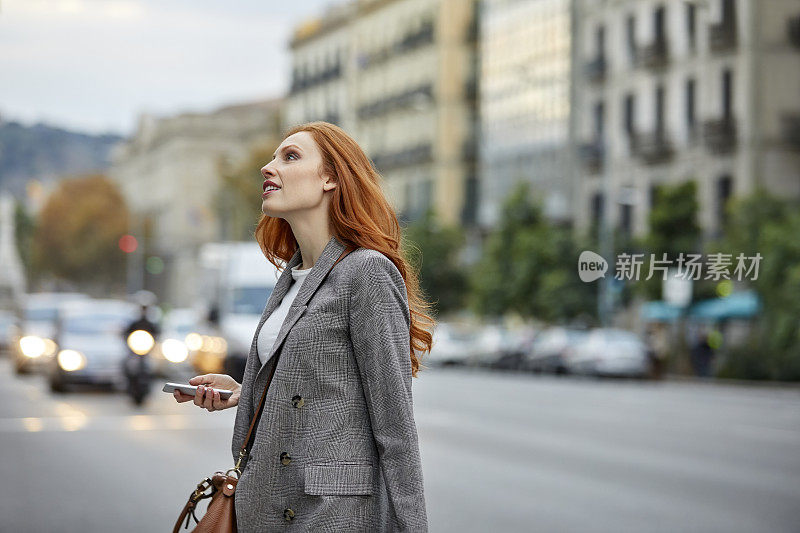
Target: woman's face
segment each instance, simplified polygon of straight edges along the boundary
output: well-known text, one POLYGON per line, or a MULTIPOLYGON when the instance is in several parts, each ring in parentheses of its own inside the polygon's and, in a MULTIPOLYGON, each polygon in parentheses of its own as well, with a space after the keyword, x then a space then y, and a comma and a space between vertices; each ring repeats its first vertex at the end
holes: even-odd
POLYGON ((327 176, 322 174, 322 155, 311 134, 305 130, 286 137, 277 149, 272 160, 260 170, 265 181, 262 187, 262 212, 268 216, 284 218, 300 212, 318 209, 323 204, 324 193, 335 188, 336 183, 327 176), (273 184, 279 188, 272 190, 273 184))

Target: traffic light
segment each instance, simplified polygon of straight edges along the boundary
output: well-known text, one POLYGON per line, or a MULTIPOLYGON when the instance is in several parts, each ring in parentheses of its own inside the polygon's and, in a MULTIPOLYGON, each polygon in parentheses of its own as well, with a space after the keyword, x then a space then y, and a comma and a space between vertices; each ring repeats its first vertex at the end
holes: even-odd
POLYGON ((119 239, 118 243, 119 247, 123 252, 128 253, 132 253, 137 250, 138 246, 138 241, 134 236, 129 234, 125 234, 119 239))

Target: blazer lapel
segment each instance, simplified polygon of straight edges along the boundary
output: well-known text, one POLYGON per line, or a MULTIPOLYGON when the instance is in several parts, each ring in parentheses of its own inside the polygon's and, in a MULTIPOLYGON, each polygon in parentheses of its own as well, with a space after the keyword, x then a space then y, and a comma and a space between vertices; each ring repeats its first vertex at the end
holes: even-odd
MULTIPOLYGON (((311 269, 291 305, 270 352, 258 372, 256 378, 256 384, 260 380, 277 349, 293 326, 306 310, 308 302, 329 269, 346 247, 334 236, 328 241, 321 255, 311 269)), ((261 328, 268 317, 277 308, 288 291, 292 281, 291 268, 296 266, 302 262, 299 248, 287 264, 277 283, 256 331, 253 347, 257 346, 257 339, 261 328)))

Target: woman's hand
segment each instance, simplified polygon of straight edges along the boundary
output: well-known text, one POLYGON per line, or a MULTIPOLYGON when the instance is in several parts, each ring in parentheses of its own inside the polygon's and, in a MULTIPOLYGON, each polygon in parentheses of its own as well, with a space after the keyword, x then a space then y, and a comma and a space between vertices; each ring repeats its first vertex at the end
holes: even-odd
POLYGON ((189 380, 189 384, 198 386, 195 396, 185 394, 177 390, 173 391, 177 402, 181 403, 193 400, 196 405, 209 411, 221 410, 238 405, 241 392, 241 385, 234 380, 231 376, 222 374, 206 374, 193 377, 189 380), (217 389, 225 389, 234 391, 227 400, 221 399, 217 389))

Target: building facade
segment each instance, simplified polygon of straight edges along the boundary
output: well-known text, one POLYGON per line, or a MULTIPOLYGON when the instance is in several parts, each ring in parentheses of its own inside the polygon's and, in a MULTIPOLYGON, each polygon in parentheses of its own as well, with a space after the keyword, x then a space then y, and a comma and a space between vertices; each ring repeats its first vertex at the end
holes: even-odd
POLYGON ((403 221, 415 220, 429 208, 434 208, 444 223, 471 225, 476 220, 477 182, 477 13, 475 0, 358 0, 341 6, 299 26, 291 43, 293 81, 286 118, 293 123, 315 120, 327 120, 342 126, 359 142, 382 175, 387 195, 403 221))
POLYGON ((575 41, 582 67, 577 71, 575 109, 580 142, 578 151, 583 163, 575 212, 578 225, 584 228, 599 224, 607 208, 611 223, 630 235, 645 233, 656 185, 694 179, 698 182, 699 222, 706 236, 717 235, 725 219, 725 203, 731 196, 746 195, 759 185, 781 196, 800 198, 800 3, 796 0, 687 0, 680 2, 648 0, 577 0, 575 41))
POLYGON ((568 222, 572 215, 575 167, 572 149, 571 79, 572 73, 572 0, 485 0, 482 4, 480 50, 481 65, 480 76, 481 95, 480 214, 481 225, 488 228, 496 224, 504 199, 518 182, 525 181, 539 199, 546 214, 553 221, 568 222))
MULTIPOLYGON (((164 263, 163 274, 148 279, 147 288, 156 292, 161 299, 177 306, 189 305, 194 301, 197 289, 197 254, 201 244, 223 238, 217 207, 222 172, 226 165, 233 166, 246 160, 256 145, 278 146, 280 134, 282 99, 230 106, 210 113, 190 113, 162 118, 142 115, 136 133, 116 150, 109 174, 119 186, 132 214, 134 222, 133 232, 147 252, 161 258, 164 263)), ((134 268, 141 270, 139 285, 145 285, 141 261, 134 268)), ((253 168, 253 180, 260 180, 259 169, 253 168)), ((255 224, 260 214, 256 211, 252 216, 255 224)))

